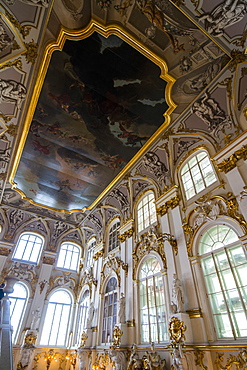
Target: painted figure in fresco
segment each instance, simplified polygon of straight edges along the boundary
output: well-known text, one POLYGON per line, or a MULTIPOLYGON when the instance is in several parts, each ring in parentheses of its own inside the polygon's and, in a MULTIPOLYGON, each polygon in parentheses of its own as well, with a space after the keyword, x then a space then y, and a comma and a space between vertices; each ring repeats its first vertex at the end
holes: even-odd
POLYGON ((246 14, 247 10, 247 4, 246 0, 226 0, 217 6, 210 14, 208 12, 200 17, 200 21, 205 19, 205 25, 206 31, 214 36, 221 36, 223 33, 225 28, 231 26, 236 23, 242 20, 246 14))
POLYGON ((172 299, 173 307, 177 308, 176 309, 176 312, 183 312, 183 306, 184 302, 182 294, 182 286, 180 281, 177 276, 178 275, 174 273, 173 275, 172 290, 172 299))
POLYGON ((21 104, 24 99, 25 99, 26 95, 26 89, 24 85, 20 83, 13 80, 8 80, 0 79, 0 102, 6 103, 4 102, 12 103, 16 104, 19 109, 21 104))
POLYGON ((119 323, 125 323, 126 319, 125 317, 126 301, 124 294, 125 293, 121 293, 121 296, 119 300, 119 310, 118 315, 119 319, 119 323))
POLYGON ((218 104, 214 99, 210 97, 208 93, 205 93, 205 96, 195 102, 194 103, 192 107, 192 112, 196 114, 199 118, 201 118, 208 127, 211 132, 215 130, 216 130, 216 132, 224 125, 232 126, 229 120, 224 111, 220 108, 218 104))

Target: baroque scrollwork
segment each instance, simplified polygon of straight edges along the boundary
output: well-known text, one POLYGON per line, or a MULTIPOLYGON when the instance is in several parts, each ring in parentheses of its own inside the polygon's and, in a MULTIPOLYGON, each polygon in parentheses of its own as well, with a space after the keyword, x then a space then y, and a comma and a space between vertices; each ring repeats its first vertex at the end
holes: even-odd
POLYGON ((122 268, 125 272, 126 276, 128 272, 128 264, 121 260, 120 257, 109 255, 107 260, 104 265, 101 272, 101 283, 100 290, 101 292, 103 282, 106 276, 110 274, 112 271, 115 272, 116 275, 118 280, 118 285, 120 286, 121 281, 120 274, 120 269, 122 268))
POLYGON ((132 237, 134 233, 134 229, 132 228, 126 231, 122 234, 119 235, 118 238, 120 241, 120 242, 124 242, 126 239, 131 237, 131 235, 132 237))
POLYGON ((196 350, 194 351, 195 359, 195 365, 196 365, 200 366, 203 370, 207 370, 209 368, 205 365, 204 364, 203 359, 204 361, 204 356, 205 352, 200 350, 196 350))
POLYGON ((96 261, 101 257, 103 257, 104 253, 104 248, 103 248, 97 252, 93 255, 93 259, 96 261))
POLYGON ((237 369, 246 369, 247 365, 247 351, 245 350, 243 350, 236 356, 231 355, 227 358, 226 362, 226 366, 223 366, 222 362, 224 361, 224 354, 222 353, 217 353, 216 356, 215 364, 218 370, 229 370, 236 366, 237 369))
POLYGON ((34 64, 36 60, 38 54, 37 49, 38 51, 38 44, 34 42, 34 40, 30 41, 32 42, 26 43, 25 42, 26 52, 24 53, 27 63, 29 63, 34 64))
POLYGON ((9 20, 14 26, 15 27, 19 30, 25 40, 25 37, 28 36, 31 30, 31 27, 29 26, 22 26, 12 14, 7 11, 6 10, 6 15, 9 20))
POLYGON ((169 324, 169 329, 170 340, 172 347, 176 347, 181 346, 184 342, 186 338, 185 336, 186 326, 183 321, 181 321, 176 317, 172 317, 169 324))
POLYGON ((140 236, 139 240, 136 244, 136 245, 132 254, 133 258, 133 278, 135 281, 136 277, 136 273, 137 267, 140 261, 144 255, 148 254, 152 251, 156 251, 160 256, 163 262, 163 266, 165 270, 166 268, 166 258, 164 250, 164 246, 162 241, 156 233, 154 229, 150 227, 150 230, 140 236))
POLYGON ((177 195, 166 202, 161 206, 157 209, 157 214, 161 216, 165 215, 168 211, 169 208, 173 209, 174 208, 179 204, 180 199, 177 195))
POLYGON ((84 272, 81 279, 79 286, 79 292, 80 292, 82 287, 86 284, 89 286, 90 296, 91 298, 92 294, 92 289, 93 285, 96 286, 97 286, 97 280, 94 278, 92 269, 88 270, 90 271, 84 271, 84 272))
POLYGON ((236 167, 238 160, 242 159, 246 160, 247 158, 247 145, 243 145, 243 146, 229 157, 225 159, 220 163, 217 166, 219 170, 220 171, 226 173, 227 173, 236 167))

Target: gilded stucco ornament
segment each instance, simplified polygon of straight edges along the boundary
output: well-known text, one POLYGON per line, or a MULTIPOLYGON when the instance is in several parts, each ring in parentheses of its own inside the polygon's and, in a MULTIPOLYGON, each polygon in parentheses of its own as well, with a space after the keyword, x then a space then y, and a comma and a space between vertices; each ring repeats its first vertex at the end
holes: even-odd
POLYGON ((215 364, 217 369, 220 370, 229 370, 237 368, 238 369, 246 369, 247 365, 247 352, 246 350, 242 350, 237 356, 234 356, 230 354, 226 361, 226 366, 223 366, 222 362, 224 361, 224 354, 222 353, 216 353, 216 357, 215 364))
POLYGON ((239 206, 236 198, 230 191, 227 195, 228 198, 226 199, 227 211, 228 215, 238 221, 239 223, 243 228, 245 232, 246 234, 247 232, 247 223, 244 218, 242 214, 239 213, 239 206))
POLYGON ((234 49, 231 52, 231 58, 232 58, 228 65, 228 67, 231 72, 235 72, 237 68, 238 64, 245 62, 247 60, 247 56, 244 51, 241 51, 234 49))
POLYGON ((76 286, 76 281, 75 279, 71 277, 71 273, 67 272, 64 272, 63 275, 60 275, 54 278, 51 278, 49 284, 49 288, 46 293, 46 297, 54 287, 67 287, 74 291, 76 286))
POLYGON ((195 365, 196 365, 200 366, 203 370, 207 370, 209 368, 205 365, 204 364, 204 358, 205 352, 197 349, 197 350, 194 351, 195 359, 195 365))
POLYGON ((118 282, 118 286, 122 285, 121 284, 120 269, 122 268, 125 272, 125 273, 127 277, 128 269, 128 264, 121 260, 120 257, 109 255, 108 258, 104 264, 101 273, 101 278, 100 293, 102 290, 102 285, 104 281, 104 279, 108 276, 113 272, 116 274, 118 282))
POLYGON ((175 235, 167 234, 169 233, 164 233, 160 235, 158 239, 159 242, 163 242, 168 241, 171 246, 172 247, 175 254, 176 256, 178 253, 178 249, 177 242, 174 236, 175 235))
POLYGON ((14 27, 18 29, 25 40, 26 35, 27 36, 28 36, 31 30, 31 27, 29 26, 22 26, 13 15, 6 10, 5 12, 7 17, 11 23, 12 23, 14 27))
POLYGON ((20 280, 23 280, 29 283, 31 287, 32 292, 32 296, 35 292, 38 279, 36 271, 36 267, 35 265, 31 265, 24 263, 16 262, 12 262, 8 268, 3 269, 2 273, 2 277, 4 278, 8 276, 11 276, 16 278, 20 280))
POLYGON ((10 254, 11 250, 7 248, 1 247, 0 248, 0 255, 4 256, 8 256, 10 254))
POLYGON ((185 336, 186 326, 183 321, 181 321, 176 317, 172 317, 169 324, 169 329, 171 346, 173 347, 177 347, 183 344, 186 338, 185 336))
POLYGON ((124 242, 126 239, 131 237, 131 235, 132 237, 134 233, 134 229, 132 228, 126 231, 122 234, 118 236, 118 239, 121 241, 119 242, 124 242))
POLYGON ((27 348, 34 348, 35 346, 35 345, 37 338, 37 334, 35 334, 32 330, 30 333, 29 331, 25 337, 24 342, 24 346, 22 347, 27 348))
POLYGON ((86 343, 86 341, 88 338, 88 336, 85 331, 83 331, 81 336, 81 340, 80 347, 84 347, 86 343))
POLYGON ((219 84, 219 85, 224 86, 226 86, 226 90, 228 98, 231 100, 232 100, 232 82, 233 76, 226 78, 222 81, 219 84))
POLYGON ((97 284, 97 280, 94 278, 93 274, 93 270, 92 268, 88 271, 84 271, 83 275, 82 276, 81 280, 78 287, 78 293, 80 293, 82 288, 85 285, 89 285, 90 297, 92 297, 92 292, 93 284, 96 288, 97 284))
POLYGON ((160 256, 163 262, 163 266, 165 270, 167 267, 166 262, 166 258, 164 250, 164 245, 161 239, 160 241, 158 236, 155 231, 154 228, 151 227, 148 232, 144 233, 145 234, 140 235, 139 240, 136 244, 134 250, 132 254, 133 258, 133 278, 135 281, 136 277, 136 273, 139 262, 143 257, 153 251, 157 252, 160 256))
POLYGON ((123 331, 121 331, 121 330, 117 325, 114 327, 113 334, 113 340, 112 342, 113 348, 119 347, 121 342, 121 336, 123 335, 123 331))
POLYGON ((32 41, 28 43, 24 43, 27 50, 26 51, 24 54, 27 62, 28 63, 34 64, 38 55, 38 51, 37 53, 38 48, 38 44, 33 41, 35 40, 32 40, 32 41))
POLYGON ((229 157, 225 159, 220 163, 217 166, 219 170, 220 171, 226 173, 236 167, 238 160, 242 159, 245 160, 247 159, 247 145, 243 145, 243 146, 229 157))
POLYGON ((15 60, 4 63, 1 65, 0 66, 0 70, 7 68, 14 67, 19 70, 22 71, 23 71, 23 67, 22 60, 20 57, 16 59, 15 60))
POLYGON ((92 370, 102 370, 106 368, 107 366, 112 365, 112 363, 109 355, 107 350, 105 348, 103 353, 97 353, 95 361, 92 365, 92 370))
POLYGON ((49 265, 53 265, 55 262, 55 258, 47 256, 44 256, 43 259, 43 263, 49 265))
POLYGON ((96 261, 101 257, 103 257, 104 253, 104 248, 103 248, 97 252, 93 255, 93 259, 96 261))
POLYGON ((169 208, 173 209, 177 206, 178 206, 180 199, 178 196, 176 196, 172 198, 164 204, 158 208, 157 209, 157 214, 161 216, 162 216, 166 214, 169 208))

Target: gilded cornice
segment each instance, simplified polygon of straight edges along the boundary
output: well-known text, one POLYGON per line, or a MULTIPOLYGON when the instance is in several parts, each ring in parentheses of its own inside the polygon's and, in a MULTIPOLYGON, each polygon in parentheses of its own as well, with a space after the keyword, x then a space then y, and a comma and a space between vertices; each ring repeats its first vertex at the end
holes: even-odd
POLYGON ((161 206, 157 208, 157 214, 161 216, 165 215, 168 211, 169 208, 173 209, 174 208, 179 204, 180 198, 177 196, 174 197, 166 202, 161 206))
POLYGON ((119 242, 124 242, 126 239, 131 237, 131 235, 132 237, 134 233, 134 229, 132 228, 126 231, 122 234, 118 236, 118 239, 121 241, 119 242))
POLYGON ((242 159, 245 160, 247 159, 247 145, 243 145, 243 146, 229 157, 225 159, 220 163, 217 166, 219 170, 220 171, 226 173, 227 173, 236 167, 238 160, 242 159))

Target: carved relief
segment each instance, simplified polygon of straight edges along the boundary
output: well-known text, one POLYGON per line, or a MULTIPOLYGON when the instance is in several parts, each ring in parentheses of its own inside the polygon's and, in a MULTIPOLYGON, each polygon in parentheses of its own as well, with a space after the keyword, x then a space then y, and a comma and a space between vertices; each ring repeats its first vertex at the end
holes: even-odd
POLYGON ((0 255, 4 256, 8 256, 10 254, 11 250, 7 248, 1 247, 0 248, 0 255))
POLYGON ((168 170, 164 163, 160 161, 159 156, 155 153, 150 151, 146 153, 143 157, 142 162, 145 169, 153 174, 156 178, 163 186, 167 186, 170 185, 170 178, 168 175, 168 170))
POLYGON ((247 158, 247 145, 243 145, 243 146, 229 157, 225 159, 220 163, 216 166, 218 167, 219 171, 226 173, 227 173, 231 170, 236 167, 238 160, 242 159, 246 160, 247 158))
POLYGON ((170 207, 172 209, 174 208, 179 204, 180 198, 177 196, 174 197, 158 208, 157 209, 157 214, 161 216, 165 215, 170 207))
POLYGON ((78 293, 80 292, 82 287, 87 284, 89 286, 90 296, 91 299, 92 295, 92 290, 93 284, 96 288, 97 284, 97 280, 94 278, 92 269, 91 267, 89 271, 85 271, 82 276, 79 286, 79 290, 78 293))
POLYGON ((0 52, 1 52, 9 46, 12 46, 12 42, 13 43, 11 39, 7 33, 1 22, 0 24, 0 52))
POLYGON ((111 255, 109 255, 107 260, 103 266, 101 273, 101 280, 100 291, 102 291, 102 285, 106 276, 110 275, 114 271, 117 276, 118 284, 119 288, 121 286, 120 269, 122 268, 125 272, 126 276, 128 272, 128 264, 123 262, 119 257, 111 255))
POLYGON ((166 258, 164 250, 164 246, 162 241, 156 233, 154 229, 150 227, 150 230, 139 237, 139 241, 137 242, 133 252, 132 254, 133 256, 133 278, 135 281, 136 277, 136 272, 139 262, 142 258, 144 256, 148 254, 152 251, 153 251, 157 252, 160 256, 163 262, 163 266, 165 270, 166 268, 166 258))
POLYGON ((134 229, 132 228, 126 231, 122 234, 118 236, 118 239, 121 241, 119 242, 124 242, 126 239, 131 237, 131 235, 132 237, 134 233, 134 229))
POLYGON ((118 189, 116 188, 111 191, 110 196, 114 196, 118 201, 120 205, 120 209, 122 212, 124 216, 124 218, 127 218, 129 215, 129 207, 130 207, 128 199, 126 195, 123 195, 125 194, 118 189))
POLYGON ((20 108, 23 101, 26 97, 26 92, 27 94, 26 88, 22 83, 12 80, 10 80, 0 79, 0 103, 9 103, 16 104, 17 108, 20 108))
POLYGON ((235 365, 237 369, 246 369, 247 365, 247 352, 246 350, 242 350, 237 356, 229 355, 229 356, 226 361, 226 366, 223 366, 222 362, 224 361, 224 354, 222 353, 216 353, 216 357, 215 364, 218 370, 229 370, 235 368, 235 365))
POLYGON ((71 289, 73 291, 76 285, 76 281, 75 279, 71 277, 71 273, 65 273, 64 271, 63 275, 58 276, 50 280, 49 285, 50 287, 46 294, 47 296, 51 290, 55 287, 67 287, 71 289))
POLYGON ((206 92, 203 97, 194 102, 192 106, 192 112, 196 114, 207 126, 209 131, 213 135, 219 136, 219 132, 226 128, 232 128, 232 123, 230 117, 226 115, 224 111, 220 107, 218 103, 206 92))

